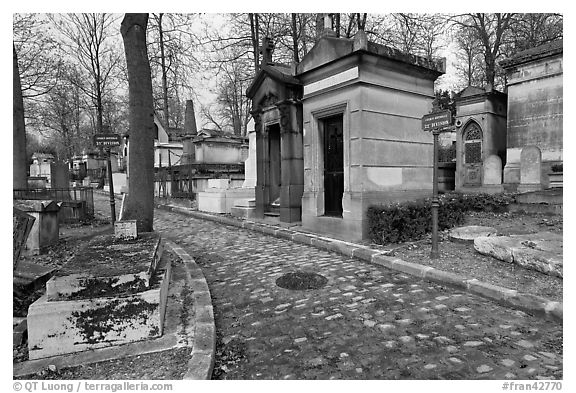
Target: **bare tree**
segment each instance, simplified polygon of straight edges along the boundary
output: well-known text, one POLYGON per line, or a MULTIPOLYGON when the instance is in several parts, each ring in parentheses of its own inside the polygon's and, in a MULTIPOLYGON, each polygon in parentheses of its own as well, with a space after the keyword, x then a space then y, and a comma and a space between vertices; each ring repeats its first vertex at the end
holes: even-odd
POLYGON ((137 220, 137 228, 139 232, 148 232, 153 230, 154 201, 154 178, 153 132, 154 128, 153 117, 154 112, 153 103, 151 75, 146 43, 146 33, 148 18, 148 14, 126 14, 121 24, 121 32, 124 43, 129 85, 129 114, 130 136, 129 175, 129 192, 126 202, 123 217, 137 220))
POLYGON ((199 43, 199 39, 191 28, 197 21, 198 16, 194 14, 183 14, 161 13, 152 15, 149 21, 147 40, 151 66, 155 108, 158 110, 166 127, 179 127, 183 125, 185 102, 194 92, 193 82, 197 82, 196 77, 201 64, 196 58, 195 51, 199 43))
POLYGON ((15 46, 13 44, 13 189, 27 189, 27 167, 26 144, 26 135, 24 115, 24 110, 17 55, 15 46))
POLYGON ((38 108, 37 115, 33 123, 35 129, 45 137, 50 139, 59 160, 69 160, 78 152, 91 147, 88 127, 85 127, 86 121, 86 103, 82 92, 76 84, 69 81, 79 77, 72 63, 65 67, 66 71, 62 72, 61 77, 57 85, 47 94, 45 102, 38 108))
POLYGON ((459 15, 451 19, 455 24, 467 29, 472 30, 482 45, 485 71, 485 81, 487 85, 494 86, 497 73, 497 59, 501 58, 503 46, 506 42, 507 36, 510 32, 511 24, 513 23, 514 13, 495 13, 491 14, 485 13, 473 13, 467 14, 459 15))
POLYGON ((13 43, 18 56, 19 68, 23 99, 29 104, 40 99, 54 87, 60 71, 62 62, 59 54, 59 46, 55 39, 48 34, 48 21, 42 18, 37 14, 13 14, 13 28, 14 38, 13 43))
POLYGON ((51 15, 51 19, 60 33, 66 38, 64 44, 71 49, 79 64, 89 77, 90 83, 81 83, 78 87, 92 100, 96 113, 96 132, 103 133, 104 103, 104 95, 113 93, 113 83, 120 65, 121 56, 112 42, 112 29, 118 17, 109 14, 85 13, 87 14, 73 14, 51 15))
POLYGON ((254 67, 254 76, 259 72, 259 22, 258 20, 259 18, 257 13, 248 13, 249 18, 251 37, 253 55, 254 67))
POLYGON ((482 52, 483 52, 482 45, 479 41, 475 32, 469 29, 460 27, 456 27, 454 34, 454 41, 457 47, 456 57, 457 61, 455 65, 457 75, 463 80, 465 86, 474 86, 481 85, 485 79, 482 52))
POLYGON ((516 22, 514 26, 512 41, 513 52, 517 52, 531 48, 556 40, 563 38, 563 18, 561 14, 547 13, 525 13, 516 15, 516 22))

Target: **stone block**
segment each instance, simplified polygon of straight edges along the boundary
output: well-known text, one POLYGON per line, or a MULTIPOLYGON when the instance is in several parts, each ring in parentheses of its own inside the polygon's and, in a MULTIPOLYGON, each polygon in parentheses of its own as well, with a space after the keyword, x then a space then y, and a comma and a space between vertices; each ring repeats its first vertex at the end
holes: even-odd
POLYGON ((479 252, 509 263, 514 263, 525 268, 538 271, 552 276, 563 277, 563 271, 562 236, 551 233, 543 232, 534 234, 493 237, 480 237, 474 240, 474 248, 479 252))
POLYGON ((115 221, 114 226, 114 234, 115 238, 122 239, 135 239, 138 237, 137 226, 137 220, 122 220, 120 221, 115 221))
POLYGON ((30 254, 35 255, 43 253, 48 247, 58 242, 59 238, 59 224, 58 213, 60 209, 59 205, 55 202, 50 200, 15 200, 13 206, 19 209, 34 217, 34 223, 29 233, 26 247, 23 251, 24 254, 30 254))
POLYGON ((253 199, 254 195, 254 189, 244 189, 240 188, 236 189, 212 189, 208 188, 206 191, 197 193, 198 209, 200 211, 215 213, 231 213, 232 209, 235 205, 237 200, 253 199))
POLYGON ((497 231, 495 228, 483 226, 466 226, 464 227, 460 227, 454 228, 449 232, 449 236, 450 240, 463 243, 473 243, 476 238, 481 237, 497 236, 497 231))
POLYGON ((208 188, 227 189, 228 189, 230 184, 230 180, 228 179, 209 179, 208 182, 208 188))

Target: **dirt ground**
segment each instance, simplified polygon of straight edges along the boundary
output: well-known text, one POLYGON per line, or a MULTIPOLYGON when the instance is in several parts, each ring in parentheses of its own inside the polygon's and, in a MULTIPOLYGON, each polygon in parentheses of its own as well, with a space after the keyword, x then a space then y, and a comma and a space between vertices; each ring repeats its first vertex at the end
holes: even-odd
MULTIPOLYGON (((448 230, 440 234, 439 250, 441 256, 437 259, 431 259, 429 255, 431 248, 431 237, 415 242, 411 242, 385 247, 394 250, 393 255, 403 260, 433 267, 445 271, 456 273, 482 281, 557 301, 562 301, 563 287, 563 282, 561 278, 549 276, 536 271, 525 269, 517 265, 501 261, 491 257, 482 255, 475 251, 472 244, 466 244, 450 241, 448 237, 448 230)), ((466 218, 465 225, 489 226, 498 229, 498 235, 525 234, 546 231, 562 234, 563 228, 563 217, 558 215, 511 213, 478 212, 469 214, 466 218)))

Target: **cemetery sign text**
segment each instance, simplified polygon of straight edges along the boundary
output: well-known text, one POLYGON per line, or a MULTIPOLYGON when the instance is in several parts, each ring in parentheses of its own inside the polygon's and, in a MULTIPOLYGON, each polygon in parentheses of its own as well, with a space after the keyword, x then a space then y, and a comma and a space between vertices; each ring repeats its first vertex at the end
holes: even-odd
POLYGON ((444 110, 446 111, 437 112, 425 115, 422 118, 422 131, 430 131, 439 130, 448 127, 452 125, 452 114, 450 110, 444 110))
POLYGON ((96 146, 108 147, 119 146, 120 146, 120 135, 118 134, 95 134, 93 137, 93 141, 96 146))

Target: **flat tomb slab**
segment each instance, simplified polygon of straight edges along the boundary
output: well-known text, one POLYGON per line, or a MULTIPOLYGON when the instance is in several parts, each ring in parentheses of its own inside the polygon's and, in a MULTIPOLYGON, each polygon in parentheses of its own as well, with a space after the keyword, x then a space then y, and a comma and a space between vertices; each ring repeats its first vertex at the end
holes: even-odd
POLYGON ((30 306, 27 319, 29 356, 31 360, 118 345, 159 337, 163 334, 163 322, 166 309, 167 296, 172 264, 168 263, 163 269, 159 269, 151 280, 150 290, 124 296, 60 301, 49 300, 46 294, 30 306))
POLYGON ((474 226, 467 226, 454 228, 449 232, 449 236, 450 240, 457 242, 468 243, 473 243, 477 237, 481 237, 496 236, 498 231, 493 227, 481 226, 474 226))
POLYGON ((99 236, 91 241, 88 246, 77 254, 46 283, 46 294, 48 301, 88 299, 103 296, 120 296, 139 292, 150 288, 150 280, 162 255, 164 247, 160 237, 156 234, 143 234, 137 239, 119 239, 111 235, 99 236))
POLYGON ((558 277, 563 278, 563 244, 562 235, 556 234, 549 232, 542 232, 534 234, 504 236, 486 237, 479 237, 474 240, 474 246, 475 250, 482 254, 491 256, 497 259, 510 263, 514 263, 525 268, 538 271, 545 274, 558 277))

